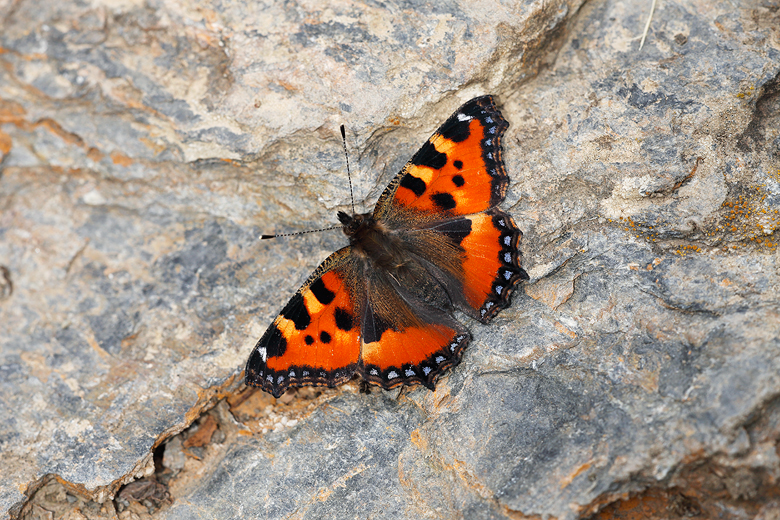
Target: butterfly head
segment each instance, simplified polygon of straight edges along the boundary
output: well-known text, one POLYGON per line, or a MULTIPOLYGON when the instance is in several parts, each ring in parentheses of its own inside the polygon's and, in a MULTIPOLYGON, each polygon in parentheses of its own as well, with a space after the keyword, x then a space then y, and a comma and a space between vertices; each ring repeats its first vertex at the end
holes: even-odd
POLYGON ((359 214, 355 214, 351 215, 342 211, 338 211, 338 218, 342 225, 345 234, 350 237, 354 237, 359 234, 363 230, 373 227, 375 223, 371 213, 359 214))

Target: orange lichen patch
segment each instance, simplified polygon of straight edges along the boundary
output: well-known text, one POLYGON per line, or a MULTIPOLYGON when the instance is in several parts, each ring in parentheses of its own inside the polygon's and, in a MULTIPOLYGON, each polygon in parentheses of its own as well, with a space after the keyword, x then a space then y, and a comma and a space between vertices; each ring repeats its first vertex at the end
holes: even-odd
POLYGON ((390 117, 388 121, 389 121, 389 123, 395 126, 401 125, 400 124, 401 122, 399 118, 397 117, 390 117))
POLYGON ((610 223, 616 223, 620 224, 623 230, 633 234, 636 238, 656 242, 659 236, 655 230, 653 225, 648 225, 634 220, 630 217, 619 217, 618 221, 611 219, 606 219, 610 223))
POLYGON ((7 134, 0 130, 0 153, 4 155, 9 153, 12 147, 12 141, 11 137, 7 134))
POLYGON ((131 165, 134 162, 131 158, 117 151, 112 151, 110 156, 114 164, 126 167, 131 165))
POLYGON ((743 90, 745 90, 746 91, 737 93, 736 96, 737 98, 742 99, 751 96, 755 93, 755 87, 753 86, 749 86, 743 90))
MULTIPOLYGON (((780 226, 780 210, 767 201, 766 184, 759 184, 755 186, 737 186, 738 193, 723 202, 720 213, 702 222, 696 221, 691 224, 699 238, 696 243, 689 243, 677 246, 673 253, 681 256, 704 252, 713 247, 721 248, 724 252, 758 246, 771 252, 776 251, 780 241, 777 231, 780 226)), ((640 239, 655 242, 659 239, 659 235, 652 225, 648 225, 637 222, 631 217, 620 217, 618 220, 607 219, 608 222, 618 224, 620 228, 640 239)), ((780 181, 780 170, 766 172, 773 179, 780 181)))
MULTIPOLYGON (((741 249, 750 245, 754 245, 776 251, 778 244, 778 239, 776 231, 780 228, 780 210, 766 203, 765 184, 754 186, 742 187, 740 195, 723 202, 720 222, 711 230, 705 233, 709 236, 726 236, 737 239, 736 243, 729 244, 724 247, 724 251, 741 249)), ((776 176, 780 179, 780 169, 776 172, 768 172, 769 176, 776 176)))
POLYGON ((686 253, 691 253, 695 252, 697 253, 702 251, 699 246, 693 245, 686 245, 680 246, 677 250, 673 251, 673 253, 684 257, 686 253))

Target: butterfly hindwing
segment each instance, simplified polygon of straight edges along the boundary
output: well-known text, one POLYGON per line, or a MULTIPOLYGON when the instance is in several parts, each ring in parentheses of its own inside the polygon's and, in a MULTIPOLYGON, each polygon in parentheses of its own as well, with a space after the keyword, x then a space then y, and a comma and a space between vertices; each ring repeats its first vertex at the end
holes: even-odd
POLYGON ((454 304, 473 317, 485 323, 489 322, 498 311, 509 306, 512 292, 519 281, 528 280, 529 276, 521 266, 521 255, 517 246, 522 235, 510 215, 496 208, 492 208, 484 212, 446 220, 409 232, 410 249, 415 250, 414 254, 429 263, 454 304))
MULTIPOLYGON (((436 380, 445 370, 459 362, 463 351, 471 337, 468 330, 441 309, 428 303, 393 279, 386 277, 381 273, 372 273, 368 278, 369 301, 364 311, 362 331, 361 359, 358 370, 363 379, 389 389, 405 384, 421 384, 433 390, 436 380)), ((444 295, 442 288, 432 284, 431 289, 444 295)))
POLYGON ((375 208, 374 217, 388 221, 392 225, 397 219, 404 225, 410 217, 415 220, 436 219, 478 213, 496 205, 504 199, 508 180, 502 158, 501 139, 508 124, 495 106, 491 95, 473 99, 462 106, 436 131, 404 167, 384 191, 375 208))
POLYGON ((352 377, 357 367, 360 354, 360 318, 363 305, 361 283, 354 273, 355 264, 348 248, 343 248, 326 259, 296 293, 255 346, 246 365, 245 377, 248 384, 261 387, 276 397, 281 396, 287 388, 306 385, 323 386, 334 386, 344 382, 352 377))

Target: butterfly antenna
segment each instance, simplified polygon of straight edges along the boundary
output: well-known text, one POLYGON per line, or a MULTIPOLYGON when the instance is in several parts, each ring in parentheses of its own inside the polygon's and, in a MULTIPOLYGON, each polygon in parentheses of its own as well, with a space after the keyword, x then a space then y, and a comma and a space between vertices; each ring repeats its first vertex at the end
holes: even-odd
POLYGON ((350 189, 350 193, 352 209, 352 215, 356 214, 354 204, 353 189, 351 181, 351 176, 350 172, 348 154, 346 144, 345 130, 345 126, 342 124, 340 127, 342 138, 344 152, 346 161, 347 171, 350 189))
POLYGON ((312 233, 325 231, 337 229, 342 229, 344 226, 335 226, 333 227, 323 228, 319 229, 302 231, 293 233, 273 234, 264 234, 259 237, 260 240, 267 239, 300 235, 308 233, 312 233))
MULTIPOLYGON (((312 233, 338 229, 343 229, 343 226, 335 226, 333 227, 323 228, 319 229, 302 231, 293 233, 273 234, 264 234, 259 237, 260 240, 300 235, 308 233, 312 233)), ((350 189, 350 194, 353 216, 355 213, 354 200, 349 163, 348 154, 346 144, 345 126, 341 125, 340 127, 344 152, 346 161, 347 171, 350 189)))

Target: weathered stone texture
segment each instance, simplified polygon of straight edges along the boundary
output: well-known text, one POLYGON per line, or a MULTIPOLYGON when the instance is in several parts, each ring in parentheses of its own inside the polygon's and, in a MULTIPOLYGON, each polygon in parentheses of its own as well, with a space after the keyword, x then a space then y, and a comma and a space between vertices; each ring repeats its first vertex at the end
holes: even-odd
POLYGON ((706 511, 706 490, 715 488, 699 469, 717 466, 723 496, 750 500, 767 519, 780 472, 780 277, 777 270, 780 217, 780 9, 770 1, 674 1, 658 3, 643 49, 638 49, 650 4, 636 0, 504 2, 171 2, 149 1, 0 2, 0 410, 0 509, 18 515, 28 487, 43 486, 24 512, 33 515, 70 502, 89 518, 103 518, 148 492, 149 506, 160 518, 452 518, 581 517, 633 493, 666 489, 705 490, 680 511, 706 511), (335 232, 259 243, 258 234, 327 227, 350 202, 338 126, 347 123, 357 206, 369 209, 390 178, 459 103, 484 92, 495 95, 510 126, 503 147, 512 184, 505 205, 526 235, 521 248, 532 280, 490 326, 467 322, 474 336, 462 363, 440 381, 436 391, 359 394, 354 386, 274 401, 261 397, 218 407, 218 437, 187 447, 181 437, 158 450, 157 472, 165 472, 170 498, 153 485, 131 489, 111 503, 122 484, 156 471, 151 449, 187 426, 217 400, 235 394, 240 370, 255 341, 312 268, 345 241, 335 232))

